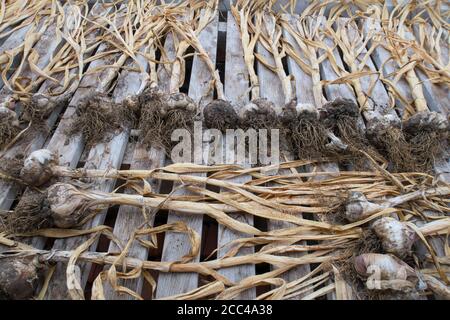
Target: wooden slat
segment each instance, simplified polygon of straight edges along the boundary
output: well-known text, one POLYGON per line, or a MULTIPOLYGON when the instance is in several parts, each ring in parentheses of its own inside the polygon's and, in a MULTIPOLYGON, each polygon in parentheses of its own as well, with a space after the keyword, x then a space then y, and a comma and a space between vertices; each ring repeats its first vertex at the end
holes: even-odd
MULTIPOLYGON (((398 66, 396 62, 391 58, 389 51, 379 44, 373 51, 371 55, 376 68, 382 72, 384 76, 391 74, 398 70, 398 66)), ((381 26, 378 21, 369 18, 363 20, 364 22, 362 27, 363 35, 366 37, 370 36, 373 33, 383 33, 381 26)), ((402 96, 408 100, 406 101, 412 101, 412 96, 408 84, 404 78, 401 78, 395 85, 396 90, 402 93, 402 96)), ((400 99, 395 99, 395 105, 401 114, 404 112, 405 106, 400 99)), ((368 45, 368 49, 374 45, 373 41, 369 40, 368 45)))
MULTIPOLYGON (((70 137, 65 136, 67 129, 75 119, 73 116, 79 101, 84 95, 89 94, 89 88, 94 88, 99 92, 105 91, 117 73, 117 69, 106 68, 98 72, 92 73, 84 77, 82 83, 73 97, 50 144, 60 155, 60 164, 72 167, 76 166, 84 146, 83 138, 79 135, 70 137)), ((121 163, 129 136, 129 130, 124 130, 113 137, 110 141, 98 144, 91 149, 86 163, 84 168, 94 168, 99 169, 118 168, 121 163)), ((66 284, 65 265, 58 264, 48 289, 46 299, 70 299, 66 284)), ((75 237, 77 238, 59 239, 55 241, 53 249, 57 249, 73 250, 83 242, 86 241, 87 237, 75 237)), ((89 69, 93 69, 103 65, 111 65, 118 61, 119 66, 121 61, 125 61, 124 55, 116 54, 112 54, 104 58, 97 60, 90 64, 89 69)), ((101 191, 108 192, 112 190, 115 184, 115 180, 108 180, 106 181, 96 181, 91 187, 100 189, 101 191)), ((82 227, 86 229, 103 223, 107 212, 102 212, 82 227)), ((85 264, 81 264, 81 281, 83 287, 86 283, 90 269, 85 264)), ((137 92, 129 92, 122 90, 118 90, 118 94, 114 93, 114 100, 121 101, 128 95, 137 92)), ((102 44, 99 50, 100 52, 108 50, 107 44, 102 44)), ((115 23, 120 24, 122 19, 118 19, 115 23)), ((134 90, 135 86, 129 86, 130 90, 134 90)), ((92 246, 95 251, 96 244, 92 246)))
MULTIPOLYGON (((114 228, 114 234, 121 240, 126 242, 133 231, 137 229, 144 221, 141 210, 143 209, 127 206, 121 206, 119 210, 114 228)), ((153 169, 164 166, 164 162, 166 158, 164 150, 157 147, 148 147, 138 142, 135 147, 131 162, 130 169, 153 169)), ((158 84, 160 89, 168 92, 169 89, 170 75, 165 68, 164 63, 158 67, 158 84)), ((129 253, 130 256, 144 260, 148 259, 148 249, 138 244, 133 244, 129 253)), ((143 277, 119 282, 120 284, 140 294, 143 286, 143 277)), ((173 42, 173 36, 170 32, 165 39, 164 50, 167 55, 167 59, 171 60, 175 58, 176 54, 173 42)), ((105 297, 108 299, 132 299, 132 297, 115 293, 111 287, 107 286, 105 289, 105 297)), ((161 180, 148 179, 152 189, 156 193, 160 191, 161 184, 161 180)), ((108 252, 117 252, 118 248, 111 242, 108 252)), ((154 217, 152 217, 151 225, 154 221, 154 217)))
MULTIPOLYGON (((38 57, 38 60, 34 63, 39 69, 43 70, 50 62, 54 55, 65 41, 63 38, 58 35, 56 31, 60 26, 55 18, 51 20, 44 19, 41 27, 44 31, 35 45, 34 44, 33 50, 38 57)), ((21 78, 29 79, 31 85, 39 76, 39 74, 33 71, 28 63, 26 62, 20 73, 21 78)), ((0 92, 0 102, 6 101, 10 98, 12 94, 8 88, 4 87, 0 92)), ((69 9, 72 5, 66 4, 63 6, 66 17, 68 17, 69 9)), ((20 37, 16 40, 23 40, 25 39, 20 37)), ((15 42, 16 46, 19 42, 15 42)), ((38 88, 33 88, 31 89, 35 90, 38 88)), ((65 21, 61 22, 65 24, 65 21)))
MULTIPOLYGON (((353 89, 349 85, 343 84, 334 84, 330 85, 326 85, 324 89, 326 97, 329 101, 339 98, 344 98, 349 99, 357 103, 353 89)), ((321 79, 331 81, 338 79, 339 75, 335 72, 329 59, 325 59, 320 65, 321 79)), ((339 172, 339 167, 337 163, 326 163, 319 166, 318 171, 339 172)), ((342 60, 336 47, 333 51, 333 56, 337 65, 342 68, 344 68, 342 60)), ((343 284, 346 288, 347 296, 339 298, 346 299, 353 299, 353 294, 349 285, 343 284)), ((330 48, 334 47, 333 41, 326 36, 323 40, 323 44, 330 48)), ((334 291, 327 295, 328 299, 333 300, 338 299, 337 293, 334 291)), ((325 17, 318 17, 318 23, 325 24, 325 17)), ((315 180, 325 179, 327 177, 324 176, 315 178, 315 180)), ((318 53, 320 55, 324 54, 324 50, 319 50, 318 53)), ((358 124, 364 126, 362 119, 361 118, 358 124)))
MULTIPOLYGON (((23 44, 26 36, 29 31, 34 27, 38 30, 44 30, 40 28, 46 28, 49 20, 49 16, 46 16, 38 22, 34 21, 25 26, 21 28, 16 30, 8 36, 0 46, 0 54, 4 53, 18 47, 23 44)), ((16 67, 21 62, 16 59, 11 66, 12 69, 16 67)), ((2 89, 4 85, 3 79, 0 77, 0 89, 2 89)), ((9 72, 8 77, 14 72, 9 72)))
MULTIPOLYGON (((258 61, 257 64, 257 72, 259 79, 261 97, 266 98, 278 106, 283 106, 285 102, 284 92, 283 91, 281 82, 278 76, 258 61)), ((297 280, 306 274, 310 270, 308 265, 303 265, 294 268, 280 276, 288 282, 297 280)), ((266 50, 262 44, 259 41, 256 46, 256 50, 270 65, 274 65, 274 59, 271 53, 266 50)), ((270 220, 267 222, 268 230, 271 231, 279 229, 292 227, 293 224, 282 221, 272 221, 270 220)), ((282 159, 283 161, 283 152, 289 161, 294 158, 293 155, 280 151, 282 159)), ((288 174, 290 170, 280 170, 279 174, 288 174)), ((299 252, 294 254, 289 254, 289 256, 299 257, 299 252)), ((295 297, 296 300, 299 297, 295 297)))
MULTIPOLYGON (((249 102, 249 96, 248 92, 249 82, 249 77, 243 56, 243 50, 241 42, 239 29, 231 12, 228 12, 226 48, 225 81, 224 86, 225 94, 229 100, 239 108, 249 102)), ((254 265, 242 265, 234 267, 219 270, 219 272, 231 281, 236 283, 245 278, 255 275, 255 269, 254 265)), ((224 245, 236 239, 247 237, 248 235, 229 229, 219 224, 218 231, 218 258, 222 257, 227 253, 227 248, 219 249, 224 245)), ((234 219, 253 225, 254 220, 252 215, 235 213, 229 215, 234 219)), ((238 295, 235 299, 254 299, 257 291, 253 288, 238 295)), ((252 179, 249 175, 230 179, 229 181, 240 183, 244 183, 252 179)), ((239 251, 238 255, 254 254, 254 248, 244 248, 239 251)), ((225 153, 235 154, 234 148, 226 148, 225 153)), ((228 160, 232 157, 226 157, 228 160)))
MULTIPOLYGON (((189 89, 189 96, 204 107, 209 102, 213 99, 213 93, 210 89, 211 74, 203 60, 199 56, 195 56, 193 61, 189 89)), ((198 284, 198 273, 184 273, 176 274, 160 273, 157 283, 156 297, 159 298, 184 293, 197 288, 198 284)), ((162 261, 176 261, 189 252, 190 246, 187 235, 178 233, 167 232, 165 238, 162 255, 162 261)), ((218 30, 218 13, 216 13, 214 20, 199 34, 199 41, 215 64, 216 57, 218 30)), ((202 230, 203 216, 197 215, 178 215, 173 212, 169 212, 168 223, 179 221, 183 222, 201 236, 202 230)), ((182 195, 189 195, 190 193, 183 189, 179 189, 173 194, 182 195)), ((193 261, 200 261, 198 255, 193 261)))
MULTIPOLYGON (((48 133, 44 131, 39 131, 33 138, 31 141, 27 140, 18 141, 11 149, 6 152, 4 159, 13 159, 20 155, 26 156, 37 149, 42 148, 45 142, 48 137, 48 133)), ((18 185, 4 181, 0 181, 0 209, 9 210, 12 204, 21 188, 18 185)), ((64 106, 60 105, 54 110, 46 122, 49 128, 53 128, 56 123, 61 112, 64 106)), ((103 4, 98 4, 93 7, 90 13, 90 18, 101 13, 107 13, 111 8, 105 8, 103 4)), ((51 80, 46 80, 39 89, 38 92, 43 93, 48 93, 48 91, 54 84, 51 80)), ((101 29, 97 29, 86 36, 86 42, 88 46, 102 31, 101 29)), ((74 82, 71 87, 68 88, 68 92, 74 92, 78 83, 74 82)), ((84 58, 88 57, 96 51, 96 46, 94 46, 92 51, 85 53, 84 58)), ((65 74, 59 74, 55 76, 58 80, 63 80, 65 74)), ((75 68, 70 71, 71 76, 77 73, 79 69, 75 68)))

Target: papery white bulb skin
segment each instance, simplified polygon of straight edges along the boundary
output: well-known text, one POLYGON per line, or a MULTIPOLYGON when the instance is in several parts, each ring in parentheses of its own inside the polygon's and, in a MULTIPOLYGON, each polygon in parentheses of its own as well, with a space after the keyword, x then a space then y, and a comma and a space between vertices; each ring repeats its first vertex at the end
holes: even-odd
POLYGON ((296 113, 298 115, 302 114, 303 113, 307 113, 311 115, 317 117, 315 118, 319 119, 319 113, 317 109, 314 105, 307 103, 297 103, 295 107, 296 113))
POLYGON ((391 253, 395 255, 400 258, 403 258, 407 256, 411 253, 411 249, 413 244, 416 240, 416 233, 406 223, 402 222, 390 217, 384 217, 375 221, 372 225, 373 230, 380 240, 382 244, 383 250, 387 253, 391 253))
POLYGON ((49 205, 50 205, 51 213, 55 226, 61 228, 69 228, 73 227, 79 223, 80 219, 83 215, 82 209, 89 199, 84 196, 73 186, 69 184, 57 183, 49 188, 47 192, 49 205))
POLYGON ((398 258, 392 255, 386 254, 367 253, 357 256, 354 260, 354 268, 359 275, 367 279, 366 285, 369 290, 382 290, 389 289, 406 292, 417 289, 422 290, 423 286, 419 278, 414 269, 398 258))
POLYGON ((369 202, 362 192, 351 192, 349 197, 347 201, 345 215, 348 221, 353 222, 359 221, 370 216, 374 212, 383 208, 379 205, 369 202))
POLYGON ((40 186, 44 184, 50 180, 53 176, 53 167, 58 166, 58 158, 56 154, 51 151, 47 149, 41 149, 33 152, 25 159, 23 168, 20 173, 21 179, 30 185, 35 186, 40 186))
POLYGON ((2 106, 0 106, 0 118, 2 121, 6 121, 10 122, 11 125, 17 127, 19 126, 19 121, 17 117, 17 114, 12 110, 6 107, 2 106))
POLYGON ((187 95, 183 93, 176 93, 172 94, 164 94, 161 96, 162 104, 162 108, 160 111, 164 117, 169 111, 177 109, 184 110, 192 112, 197 112, 197 106, 194 100, 187 95))

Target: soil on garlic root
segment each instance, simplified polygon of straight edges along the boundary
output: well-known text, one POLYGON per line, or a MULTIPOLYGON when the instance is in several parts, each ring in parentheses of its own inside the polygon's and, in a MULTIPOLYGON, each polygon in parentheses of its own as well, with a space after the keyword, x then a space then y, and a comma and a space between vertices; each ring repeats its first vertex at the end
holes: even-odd
POLYGON ((51 212, 49 204, 47 200, 47 194, 48 193, 30 189, 24 194, 14 210, 14 211, 2 217, 2 221, 0 223, 0 232, 5 231, 12 234, 18 234, 25 233, 53 226, 53 221, 51 216, 51 212))
POLYGON ((367 133, 369 140, 387 160, 389 160, 392 165, 392 172, 413 172, 416 168, 416 161, 413 156, 412 150, 410 145, 407 141, 402 130, 397 126, 383 124, 379 123, 372 127, 367 133))
POLYGON ((213 101, 206 106, 203 111, 204 125, 209 129, 217 129, 225 133, 227 129, 237 129, 239 126, 239 119, 238 115, 233 107, 229 102, 222 100, 218 99, 213 101))
POLYGON ((72 123, 68 131, 68 135, 74 135, 81 134, 88 145, 93 145, 101 142, 105 142, 109 135, 117 130, 132 126, 133 122, 135 124, 137 111, 135 107, 127 101, 123 103, 115 103, 107 96, 102 94, 96 93, 96 95, 91 95, 82 100, 79 105, 76 112, 76 118, 72 123))
MULTIPOLYGON (((359 111, 358 107, 352 100, 346 99, 337 99, 324 105, 321 117, 326 128, 332 132, 346 144, 349 146, 345 153, 350 157, 350 161, 353 165, 355 169, 367 169, 367 158, 359 151, 362 150, 366 152, 374 158, 379 158, 380 156, 373 146, 371 146, 364 131, 358 127, 359 111)), ((349 161, 340 161, 345 165, 349 161)))
POLYGON ((0 173, 4 174, 5 175, 16 179, 20 179, 20 173, 23 166, 23 155, 19 155, 19 156, 12 158, 4 158, 3 161, 0 161, 0 173))
POLYGON ((403 130, 405 139, 411 147, 411 151, 416 163, 416 169, 424 172, 428 172, 432 171, 435 160, 448 155, 448 145, 449 127, 448 122, 443 116, 433 112, 422 112, 413 116, 403 123, 403 130))
POLYGON ((13 126, 12 120, 8 117, 4 117, 0 115, 0 150, 7 146, 20 132, 21 131, 19 127, 14 125, 13 126))
POLYGON ((261 129, 282 129, 280 120, 275 111, 275 108, 272 102, 264 98, 259 98, 251 101, 245 108, 246 110, 243 111, 241 116, 240 125, 243 130, 254 129, 256 130, 261 129))
POLYGON ((309 159, 320 158, 327 155, 328 152, 326 148, 328 141, 326 130, 322 123, 317 119, 299 116, 299 118, 290 125, 290 131, 294 152, 297 154, 299 159, 309 159))
POLYGON ((139 129, 141 133, 139 139, 145 146, 157 146, 169 153, 171 149, 176 143, 171 140, 172 132, 177 129, 185 129, 192 133, 195 120, 197 120, 197 109, 193 108, 194 102, 189 97, 182 93, 170 94, 160 92, 156 89, 145 91, 139 98, 139 102, 141 113, 139 123, 139 129))

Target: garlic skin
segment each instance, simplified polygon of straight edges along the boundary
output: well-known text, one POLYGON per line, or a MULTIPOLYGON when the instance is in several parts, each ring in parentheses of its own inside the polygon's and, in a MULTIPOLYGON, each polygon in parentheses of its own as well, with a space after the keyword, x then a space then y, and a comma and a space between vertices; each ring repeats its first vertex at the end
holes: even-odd
POLYGON ((19 126, 19 121, 17 117, 17 114, 12 110, 6 107, 2 106, 0 106, 0 119, 2 119, 2 121, 9 121, 12 126, 17 127, 19 126))
POLYGON ((365 253, 355 257, 354 262, 355 271, 361 276, 366 277, 373 276, 377 280, 397 281, 402 280, 409 281, 415 284, 419 281, 416 273, 413 268, 412 268, 404 262, 395 256, 389 254, 371 253, 365 253))
POLYGON ((385 252, 393 254, 399 258, 403 258, 410 255, 412 246, 416 239, 416 233, 405 223, 397 220, 391 217, 383 217, 374 222, 372 225, 373 230, 380 240, 382 244, 383 249, 385 252))
POLYGON ((302 114, 308 114, 309 117, 319 119, 319 113, 315 106, 311 104, 307 103, 297 103, 295 107, 296 112, 297 116, 298 116, 302 114))
POLYGON ((161 98, 163 107, 160 111, 163 117, 171 110, 178 109, 185 110, 191 112, 197 112, 197 106, 195 102, 192 98, 187 95, 183 93, 175 93, 173 94, 162 94, 161 98))
POLYGON ((87 203, 88 199, 84 196, 73 186, 69 184, 57 183, 49 188, 47 192, 52 217, 54 221, 54 225, 59 228, 70 228, 76 226, 80 221, 83 216, 83 206, 87 203))
POLYGON ((252 120, 248 118, 254 117, 255 114, 260 115, 264 115, 276 117, 279 113, 275 105, 269 100, 265 98, 258 98, 251 101, 241 108, 239 108, 239 116, 243 121, 252 120))
POLYGON ((52 167, 57 166, 58 164, 58 158, 56 154, 47 149, 43 149, 32 152, 25 160, 23 168, 20 173, 21 179, 28 184, 37 187, 42 185, 49 181, 53 176, 52 167))
POLYGON ((18 257, 12 256, 10 257, 6 256, 4 257, 0 257, 0 299, 21 300, 32 298, 36 290, 41 279, 41 270, 43 266, 38 261, 38 257, 18 257))
POLYGON ((382 209, 382 206, 369 202, 362 192, 351 192, 349 197, 347 201, 345 215, 348 221, 353 222, 359 221, 371 215, 375 211, 382 209))

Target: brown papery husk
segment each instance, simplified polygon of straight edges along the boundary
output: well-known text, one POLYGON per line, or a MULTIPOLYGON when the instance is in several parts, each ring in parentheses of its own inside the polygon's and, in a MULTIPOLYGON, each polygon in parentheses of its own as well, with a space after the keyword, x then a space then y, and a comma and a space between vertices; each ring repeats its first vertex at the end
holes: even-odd
POLYGON ((424 172, 431 172, 434 165, 435 159, 445 156, 447 157, 449 129, 448 122, 444 117, 432 112, 421 112, 416 114, 403 123, 403 130, 406 140, 410 145, 412 154, 416 162, 417 169, 424 172))
POLYGON ((225 133, 227 129, 237 129, 239 126, 239 117, 232 105, 228 102, 224 100, 218 99, 207 104, 203 111, 204 122, 207 129, 217 129, 225 133))
POLYGON ((46 265, 40 263, 37 256, 12 256, 8 257, 0 258, 0 300, 20 300, 31 299, 43 278, 44 272, 47 270, 46 265))
POLYGON ((394 172, 415 172, 416 162, 413 156, 410 144, 408 143, 402 130, 398 125, 379 122, 368 129, 367 134, 369 140, 380 153, 390 161, 394 172))
POLYGON ((156 88, 152 88, 144 91, 139 98, 139 103, 141 112, 139 125, 139 129, 141 133, 140 141, 147 147, 154 146, 160 147, 168 153, 176 143, 171 141, 172 132, 177 129, 186 129, 192 134, 193 132, 194 122, 197 118, 197 110, 193 110, 182 105, 175 107, 170 107, 168 101, 170 99, 177 101, 179 96, 185 99, 187 103, 193 103, 192 99, 181 93, 169 94, 161 92, 156 88))
POLYGON ((0 225, 0 233, 2 230, 12 234, 18 234, 30 232, 44 228, 53 227, 53 220, 51 216, 51 212, 47 198, 47 193, 35 190, 28 190, 21 199, 14 210, 14 211, 3 217, 4 221, 0 225))
POLYGON ((126 127, 130 127, 136 120, 136 110, 134 106, 126 101, 123 103, 115 103, 107 96, 103 94, 97 93, 88 97, 81 101, 77 109, 77 117, 70 126, 68 134, 72 135, 77 134, 81 134, 88 145, 93 145, 97 143, 104 142, 108 139, 108 135, 126 127))

